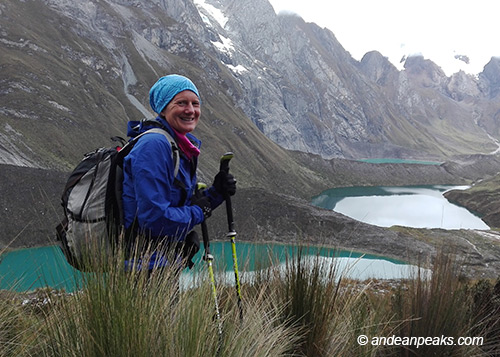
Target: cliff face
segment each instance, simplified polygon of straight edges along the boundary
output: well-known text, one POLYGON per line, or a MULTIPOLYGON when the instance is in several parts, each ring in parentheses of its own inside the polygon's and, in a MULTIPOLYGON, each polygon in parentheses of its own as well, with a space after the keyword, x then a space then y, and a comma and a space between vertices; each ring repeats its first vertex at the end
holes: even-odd
MULTIPOLYGON (((222 31, 234 43, 228 65, 232 69, 239 68, 238 76, 246 90, 247 97, 239 104, 261 131, 283 147, 320 154, 324 157, 447 157, 463 153, 489 153, 498 147, 494 138, 499 138, 490 109, 499 107, 499 97, 490 94, 490 90, 499 86, 496 82, 484 79, 484 73, 477 78, 460 72, 448 78, 435 63, 420 57, 409 57, 405 63, 405 70, 400 72, 380 54, 375 52, 367 54, 360 63, 352 59, 330 31, 305 22, 295 16, 274 16, 266 1, 252 2, 251 7, 243 2, 219 1, 222 11, 229 16, 222 31)), ((494 60, 484 68, 491 67, 494 60)))

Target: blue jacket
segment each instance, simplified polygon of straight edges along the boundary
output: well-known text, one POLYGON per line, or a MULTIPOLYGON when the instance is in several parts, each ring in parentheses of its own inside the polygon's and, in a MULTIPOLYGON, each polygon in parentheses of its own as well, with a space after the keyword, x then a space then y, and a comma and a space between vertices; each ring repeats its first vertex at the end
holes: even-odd
MULTIPOLYGON (((197 206, 191 206, 191 200, 195 190, 197 181, 196 173, 197 157, 190 161, 181 151, 179 169, 177 178, 185 187, 184 189, 174 182, 174 166, 171 145, 163 134, 151 133, 141 137, 124 160, 123 169, 124 174, 123 191, 123 201, 125 228, 130 227, 136 217, 140 231, 157 238, 162 237, 168 237, 170 241, 182 242, 195 225, 200 224, 204 219, 202 209, 197 206)), ((128 136, 133 137, 155 126, 131 120, 128 124, 128 136)), ((204 191, 210 199, 213 210, 222 203, 224 199, 213 186, 204 191)), ((174 131, 163 118, 157 117, 156 121, 160 122, 167 131, 175 138, 174 131)), ((199 148, 202 143, 191 134, 186 134, 192 143, 199 148)))

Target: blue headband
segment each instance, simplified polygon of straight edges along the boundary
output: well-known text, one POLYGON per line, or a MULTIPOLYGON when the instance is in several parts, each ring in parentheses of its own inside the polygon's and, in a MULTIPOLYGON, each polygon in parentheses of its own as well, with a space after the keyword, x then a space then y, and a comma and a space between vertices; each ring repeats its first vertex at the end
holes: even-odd
POLYGON ((158 114, 164 109, 177 94, 185 90, 189 90, 195 93, 201 101, 200 96, 196 87, 191 80, 183 76, 175 74, 171 74, 160 78, 151 88, 149 94, 151 108, 158 114))

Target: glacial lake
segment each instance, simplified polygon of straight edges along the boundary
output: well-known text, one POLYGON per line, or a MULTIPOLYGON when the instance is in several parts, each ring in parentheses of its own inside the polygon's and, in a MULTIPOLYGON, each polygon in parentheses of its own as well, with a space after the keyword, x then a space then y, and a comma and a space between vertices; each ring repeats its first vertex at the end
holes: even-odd
POLYGON ((419 228, 468 229, 488 230, 489 228, 478 216, 464 208, 449 202, 442 194, 448 190, 455 189, 465 189, 469 186, 434 185, 435 186, 380 187, 356 187, 336 188, 325 191, 312 199, 312 204, 320 207, 329 209, 363 222, 382 227, 388 227, 396 225, 419 228))
MULTIPOLYGON (((11 251, 0 256, 0 289, 7 289, 17 291, 29 291, 43 287, 49 287, 71 291, 76 291, 82 282, 82 274, 68 265, 58 245, 49 247, 34 248, 11 251)), ((404 278, 415 276, 418 270, 416 266, 408 265, 403 262, 373 255, 365 255, 355 252, 341 251, 325 248, 317 248, 309 247, 304 251, 306 256, 315 259, 318 255, 324 263, 335 264, 340 276, 362 280, 371 278, 384 279, 391 279, 404 278)), ((266 269, 269 265, 269 256, 274 257, 275 265, 284 268, 286 258, 296 253, 298 247, 275 244, 256 244, 241 242, 236 242, 240 278, 242 282, 250 280, 257 269, 266 269)), ((234 284, 234 277, 231 246, 229 242, 212 242, 211 246, 218 283, 234 284)), ((187 287, 192 286, 197 275, 207 276, 205 262, 201 260, 203 249, 203 245, 195 259, 195 268, 191 271, 185 270, 182 277, 182 286, 187 287)))
MULTIPOLYGON (((457 186, 440 185, 434 186, 384 187, 359 187, 337 188, 328 190, 313 198, 312 204, 336 211, 363 222, 385 227, 396 225, 421 228, 466 229, 488 230, 489 228, 480 218, 464 208, 450 203, 444 198, 443 193, 450 189, 466 189, 468 186, 457 186)), ((27 291, 46 286, 71 291, 76 290, 82 281, 82 274, 69 266, 58 246, 45 247, 17 250, 0 255, 0 289, 9 289, 17 291, 27 291)), ((317 255, 331 264, 336 264, 337 270, 341 276, 362 280, 371 278, 384 279, 395 279, 415 276, 418 268, 403 262, 377 256, 323 248, 307 248, 307 255, 312 258, 317 255)), ((298 247, 276 244, 255 244, 237 241, 238 262, 241 280, 251 279, 256 270, 268 268, 270 254, 274 257, 276 264, 283 268, 287 256, 291 256, 298 247)), ((230 283, 234 280, 232 262, 231 247, 229 242, 211 242, 211 248, 217 273, 217 281, 230 283)), ((205 274, 206 265, 201 259, 203 250, 203 246, 195 258, 196 264, 193 271, 187 271, 182 275, 183 286, 190 287, 197 274, 205 274)))

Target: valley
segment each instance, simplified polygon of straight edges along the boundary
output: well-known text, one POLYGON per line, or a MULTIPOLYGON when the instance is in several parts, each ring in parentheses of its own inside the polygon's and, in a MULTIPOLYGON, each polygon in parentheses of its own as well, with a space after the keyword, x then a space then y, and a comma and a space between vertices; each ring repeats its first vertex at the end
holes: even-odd
MULTIPOLYGON (((310 205, 311 191, 297 194, 282 186, 276 190, 273 185, 257 187, 241 186, 233 200, 238 240, 253 242, 276 242, 292 244, 312 244, 385 256, 410 262, 416 264, 428 261, 441 249, 449 249, 463 261, 463 275, 475 277, 496 277, 500 268, 500 236, 494 227, 500 227, 499 214, 487 214, 482 206, 489 212, 498 212, 500 208, 500 199, 494 188, 498 179, 490 169, 498 158, 481 156, 474 159, 462 158, 461 163, 447 163, 440 166, 407 164, 371 164, 347 160, 321 160, 317 158, 308 162, 316 168, 318 175, 331 175, 328 184, 342 186, 365 185, 442 184, 469 184, 480 175, 491 178, 483 183, 491 190, 489 195, 473 195, 475 203, 457 198, 461 196, 470 197, 469 191, 451 191, 452 197, 468 208, 485 215, 487 223, 493 228, 489 231, 428 229, 400 227, 382 228, 357 221, 335 212, 310 205), (335 174, 330 170, 335 166, 335 174)), ((0 176, 0 195, 2 231, 0 238, 0 249, 10 249, 51 245, 55 244, 55 227, 63 215, 59 203, 61 191, 68 173, 59 171, 18 167, 10 165, 1 165, 0 176)), ((216 240, 225 240, 227 225, 224 209, 218 209, 209 220, 211 237, 216 240)), ((481 190, 482 184, 478 183, 471 190, 481 190)), ((319 193, 323 189, 318 186, 315 193, 319 193)))

